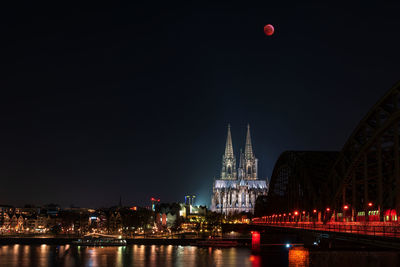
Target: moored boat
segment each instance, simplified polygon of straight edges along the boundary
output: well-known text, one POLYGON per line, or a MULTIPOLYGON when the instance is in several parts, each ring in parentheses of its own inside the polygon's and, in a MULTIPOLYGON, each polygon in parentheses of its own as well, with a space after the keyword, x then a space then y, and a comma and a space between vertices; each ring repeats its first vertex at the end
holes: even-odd
POLYGON ((98 235, 89 235, 91 236, 86 236, 82 239, 79 239, 76 241, 71 242, 76 245, 83 246, 126 246, 127 243, 125 239, 120 238, 116 238, 112 236, 98 235))

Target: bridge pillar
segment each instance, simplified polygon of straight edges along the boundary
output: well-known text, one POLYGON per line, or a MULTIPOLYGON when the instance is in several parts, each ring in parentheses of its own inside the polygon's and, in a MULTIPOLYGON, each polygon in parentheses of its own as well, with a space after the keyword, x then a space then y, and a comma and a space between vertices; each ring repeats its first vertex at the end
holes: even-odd
POLYGON ((383 221, 383 183, 382 164, 382 148, 381 139, 382 138, 378 137, 377 146, 378 166, 378 203, 379 217, 379 221, 383 221))
POLYGON ((395 205, 397 216, 400 214, 400 169, 399 148, 399 121, 394 122, 394 165, 395 169, 394 172, 396 188, 395 189, 395 197, 396 205, 395 205))
POLYGON ((368 191, 369 187, 368 182, 368 162, 367 153, 365 153, 364 156, 364 204, 364 209, 365 213, 364 217, 366 222, 369 221, 368 208, 369 210, 368 202, 369 204, 368 195, 368 191))
POLYGON ((345 221, 345 211, 343 207, 344 207, 345 204, 346 206, 346 183, 343 188, 342 199, 342 205, 338 210, 338 211, 341 210, 342 212, 342 220, 345 221))
POLYGON ((356 221, 356 189, 356 175, 353 171, 352 178, 352 216, 351 220, 352 222, 356 221))

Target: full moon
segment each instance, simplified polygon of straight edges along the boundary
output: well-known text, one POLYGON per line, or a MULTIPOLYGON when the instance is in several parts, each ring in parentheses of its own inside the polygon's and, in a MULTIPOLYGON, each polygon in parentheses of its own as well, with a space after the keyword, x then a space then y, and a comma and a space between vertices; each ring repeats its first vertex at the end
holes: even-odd
POLYGON ((268 24, 264 26, 264 32, 267 36, 271 36, 274 32, 274 27, 270 24, 268 24))

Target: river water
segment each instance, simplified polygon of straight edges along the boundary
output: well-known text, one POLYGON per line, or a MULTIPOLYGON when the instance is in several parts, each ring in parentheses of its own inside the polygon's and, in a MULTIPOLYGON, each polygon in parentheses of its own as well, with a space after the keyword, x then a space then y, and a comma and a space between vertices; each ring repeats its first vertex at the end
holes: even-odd
POLYGON ((400 253, 393 251, 310 251, 302 247, 287 249, 283 246, 264 247, 260 254, 253 254, 249 248, 202 248, 191 246, 181 246, 131 245, 124 247, 83 247, 67 245, 60 246, 48 245, 1 245, 0 250, 0 267, 42 267, 63 266, 67 267, 78 266, 89 266, 93 267, 100 266, 118 267, 123 266, 180 266, 184 267, 207 266, 250 266, 254 267, 265 266, 291 266, 295 267, 312 266, 338 266, 342 267, 349 266, 400 266, 400 253))

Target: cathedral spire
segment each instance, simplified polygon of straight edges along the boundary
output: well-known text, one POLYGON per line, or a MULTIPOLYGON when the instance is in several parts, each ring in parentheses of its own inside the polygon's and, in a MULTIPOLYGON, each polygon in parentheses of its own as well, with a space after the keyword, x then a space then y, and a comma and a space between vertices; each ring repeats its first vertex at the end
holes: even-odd
POLYGON ((244 162, 242 149, 240 149, 240 152, 239 157, 240 155, 239 162, 239 166, 240 168, 244 166, 244 162))
POLYGON ((222 168, 221 177, 223 179, 236 179, 237 175, 236 168, 236 161, 235 156, 233 150, 232 139, 231 135, 230 124, 228 124, 228 130, 226 143, 225 152, 223 156, 222 168))
POLYGON ((228 130, 226 142, 225 153, 225 157, 229 158, 233 158, 234 157, 233 150, 232 140, 231 135, 230 124, 228 124, 228 130))
POLYGON ((248 123, 247 128, 246 142, 245 149, 245 157, 247 158, 251 158, 253 157, 253 153, 251 141, 250 129, 250 125, 248 123))

